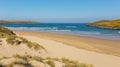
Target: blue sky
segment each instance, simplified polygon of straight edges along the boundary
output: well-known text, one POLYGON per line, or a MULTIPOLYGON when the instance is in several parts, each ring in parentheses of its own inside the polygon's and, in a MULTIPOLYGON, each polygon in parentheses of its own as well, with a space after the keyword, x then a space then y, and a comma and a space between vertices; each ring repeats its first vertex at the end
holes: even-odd
POLYGON ((88 22, 100 20, 105 19, 120 19, 120 0, 0 0, 0 19, 3 20, 30 20, 34 21, 49 22, 88 22))

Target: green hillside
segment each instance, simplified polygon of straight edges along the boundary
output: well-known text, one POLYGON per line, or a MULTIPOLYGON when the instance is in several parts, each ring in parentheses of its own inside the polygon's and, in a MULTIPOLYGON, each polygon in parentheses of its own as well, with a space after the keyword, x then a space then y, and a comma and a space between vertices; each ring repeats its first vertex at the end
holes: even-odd
POLYGON ((27 21, 10 21, 4 20, 0 20, 0 24, 39 24, 39 22, 27 21))
POLYGON ((106 20, 98 21, 93 23, 87 24, 90 26, 101 28, 109 29, 120 30, 120 19, 118 20, 106 20))

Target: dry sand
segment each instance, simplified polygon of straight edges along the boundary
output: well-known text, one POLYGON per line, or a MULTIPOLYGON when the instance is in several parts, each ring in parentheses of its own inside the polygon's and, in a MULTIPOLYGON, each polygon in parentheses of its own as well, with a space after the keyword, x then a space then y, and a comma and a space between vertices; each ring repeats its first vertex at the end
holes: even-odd
POLYGON ((76 36, 66 35, 60 34, 46 33, 35 32, 31 32, 27 31, 28 32, 22 31, 14 31, 17 33, 23 35, 27 35, 43 38, 53 40, 64 43, 67 45, 76 47, 82 49, 84 49, 96 52, 107 54, 118 56, 120 57, 120 40, 108 40, 96 38, 86 37, 80 36, 76 36))
POLYGON ((94 38, 84 37, 73 36, 67 35, 56 34, 44 33, 32 32, 18 31, 14 31, 16 32, 29 40, 39 43, 39 44, 44 46, 47 49, 48 53, 47 55, 51 57, 60 57, 58 58, 64 57, 75 60, 77 60, 84 63, 89 63, 94 65, 94 67, 120 67, 120 57, 116 57, 119 56, 120 56, 120 43, 119 41, 107 40, 94 38), (86 49, 88 50, 83 50, 86 49), (112 56, 115 55, 117 56, 112 56), (108 55, 109 54, 111 55, 108 55))

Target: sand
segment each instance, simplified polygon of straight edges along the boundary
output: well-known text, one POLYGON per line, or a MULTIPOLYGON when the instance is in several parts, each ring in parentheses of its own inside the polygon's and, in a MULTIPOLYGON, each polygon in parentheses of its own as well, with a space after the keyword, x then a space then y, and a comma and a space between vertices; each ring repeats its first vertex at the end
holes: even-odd
POLYGON ((28 35, 38 37, 52 40, 56 41, 61 42, 67 45, 76 47, 82 49, 84 49, 92 51, 106 54, 118 56, 120 57, 120 40, 110 40, 95 38, 87 37, 79 36, 75 36, 59 34, 47 33, 33 32, 26 31, 28 32, 22 31, 14 31, 17 33, 23 35, 28 35))
POLYGON ((102 39, 94 38, 75 36, 66 35, 58 34, 43 33, 33 32, 18 31, 14 31, 17 33, 21 36, 22 36, 28 39, 29 40, 33 41, 38 43, 46 48, 48 52, 47 56, 53 57, 57 57, 60 58, 65 57, 70 59, 79 61, 85 63, 93 64, 94 66, 95 67, 120 67, 120 56, 119 58, 120 54, 120 42, 118 41, 110 40, 106 40, 102 39))

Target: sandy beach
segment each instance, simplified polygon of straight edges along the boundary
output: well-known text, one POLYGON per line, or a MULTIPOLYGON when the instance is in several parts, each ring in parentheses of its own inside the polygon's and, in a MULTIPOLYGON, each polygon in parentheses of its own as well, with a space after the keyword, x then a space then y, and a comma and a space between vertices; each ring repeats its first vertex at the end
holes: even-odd
POLYGON ((75 60, 86 63, 93 64, 94 66, 95 67, 120 67, 120 48, 119 50, 120 46, 120 42, 116 40, 107 40, 96 38, 85 37, 79 36, 75 36, 59 34, 46 33, 34 32, 26 31, 28 32, 22 31, 15 31, 18 35, 22 36, 28 39, 28 40, 36 42, 45 47, 48 51, 48 52, 47 56, 54 57, 59 57, 57 58, 65 57, 70 59, 75 60))
POLYGON ((61 34, 47 33, 38 32, 34 32, 26 31, 28 32, 22 31, 14 31, 17 33, 21 35, 25 35, 29 36, 27 35, 31 36, 43 38, 52 40, 56 41, 61 42, 67 45, 76 47, 77 48, 84 49, 96 52, 107 54, 111 55, 118 56, 120 57, 120 41, 118 40, 110 40, 95 38, 80 36, 76 36, 61 34))
POLYGON ((120 6, 120 0, 66 0, 1 0, 0 3, 0 57, 0 67, 120 67, 120 6))

